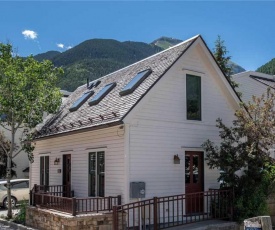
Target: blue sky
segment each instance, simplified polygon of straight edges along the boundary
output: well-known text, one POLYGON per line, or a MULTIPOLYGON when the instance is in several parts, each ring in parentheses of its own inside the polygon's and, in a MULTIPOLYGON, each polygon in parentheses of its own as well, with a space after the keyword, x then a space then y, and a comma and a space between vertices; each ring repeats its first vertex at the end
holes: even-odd
POLYGON ((23 56, 54 50, 64 51, 76 45, 85 40, 95 38, 109 38, 121 41, 140 41, 148 43, 162 36, 172 37, 184 40, 201 33, 211 51, 218 34, 222 37, 233 61, 239 64, 247 70, 253 70, 275 57, 275 1, 149 1, 104 1, 100 2, 88 1, 0 1, 0 42, 11 42, 19 54, 23 56))

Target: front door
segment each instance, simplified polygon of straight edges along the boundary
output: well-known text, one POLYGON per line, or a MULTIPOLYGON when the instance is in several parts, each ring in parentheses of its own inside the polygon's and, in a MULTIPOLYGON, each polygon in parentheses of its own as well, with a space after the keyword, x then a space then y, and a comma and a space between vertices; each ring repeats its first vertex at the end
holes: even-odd
POLYGON ((203 195, 204 179, 203 170, 203 152, 194 152, 189 151, 185 153, 185 179, 186 201, 186 214, 195 214, 203 212, 203 195))
POLYGON ((64 186, 63 191, 65 197, 70 197, 71 179, 71 154, 65 154, 67 155, 63 155, 63 188, 64 186))

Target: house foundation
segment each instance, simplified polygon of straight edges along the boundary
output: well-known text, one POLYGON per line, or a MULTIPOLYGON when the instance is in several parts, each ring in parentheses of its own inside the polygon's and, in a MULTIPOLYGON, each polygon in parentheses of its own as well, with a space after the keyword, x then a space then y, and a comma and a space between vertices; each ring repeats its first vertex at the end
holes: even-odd
POLYGON ((26 214, 26 225, 41 230, 81 230, 112 230, 113 218, 112 213, 101 213, 85 214, 74 216, 69 215, 65 213, 57 212, 53 210, 47 210, 35 207, 28 207, 26 214))

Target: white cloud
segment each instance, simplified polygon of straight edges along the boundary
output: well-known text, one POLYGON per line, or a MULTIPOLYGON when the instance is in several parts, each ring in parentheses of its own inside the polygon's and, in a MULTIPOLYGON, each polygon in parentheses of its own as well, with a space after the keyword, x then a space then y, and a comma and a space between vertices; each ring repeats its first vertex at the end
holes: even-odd
POLYGON ((66 45, 62 43, 58 43, 56 44, 58 48, 62 49, 66 49, 67 50, 73 48, 73 46, 69 45, 70 46, 66 46, 66 45))
POLYGON ((64 44, 60 43, 58 43, 57 46, 59 48, 64 49, 64 44))
POLYGON ((25 39, 32 39, 33 40, 37 38, 38 34, 34 31, 28 30, 24 30, 23 32, 22 30, 22 35, 23 35, 25 39))

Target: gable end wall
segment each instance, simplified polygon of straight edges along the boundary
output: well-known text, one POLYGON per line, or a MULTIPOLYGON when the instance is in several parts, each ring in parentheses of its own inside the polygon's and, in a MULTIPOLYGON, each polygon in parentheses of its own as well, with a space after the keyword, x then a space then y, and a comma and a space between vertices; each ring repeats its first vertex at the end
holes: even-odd
MULTIPOLYGON (((156 196, 162 196, 180 194, 185 193, 185 166, 184 168, 185 151, 203 151, 201 144, 208 139, 216 143, 220 142, 216 125, 216 119, 221 117, 225 123, 230 124, 234 117, 235 105, 232 105, 232 100, 225 99, 229 92, 224 93, 219 85, 224 84, 223 81, 217 82, 220 77, 214 69, 201 53, 203 49, 195 47, 178 60, 175 64, 152 89, 145 97, 145 102, 139 106, 134 115, 128 120, 130 133, 129 160, 129 182, 145 181, 146 185, 146 198, 150 198, 156 196), (201 77, 202 87, 202 121, 186 121, 186 74, 193 74, 201 77), (173 155, 178 154, 181 160, 181 164, 173 164, 173 155)), ((218 187, 217 178, 219 174, 217 170, 210 170, 205 161, 204 166, 205 171, 204 180, 204 190, 218 187)))

